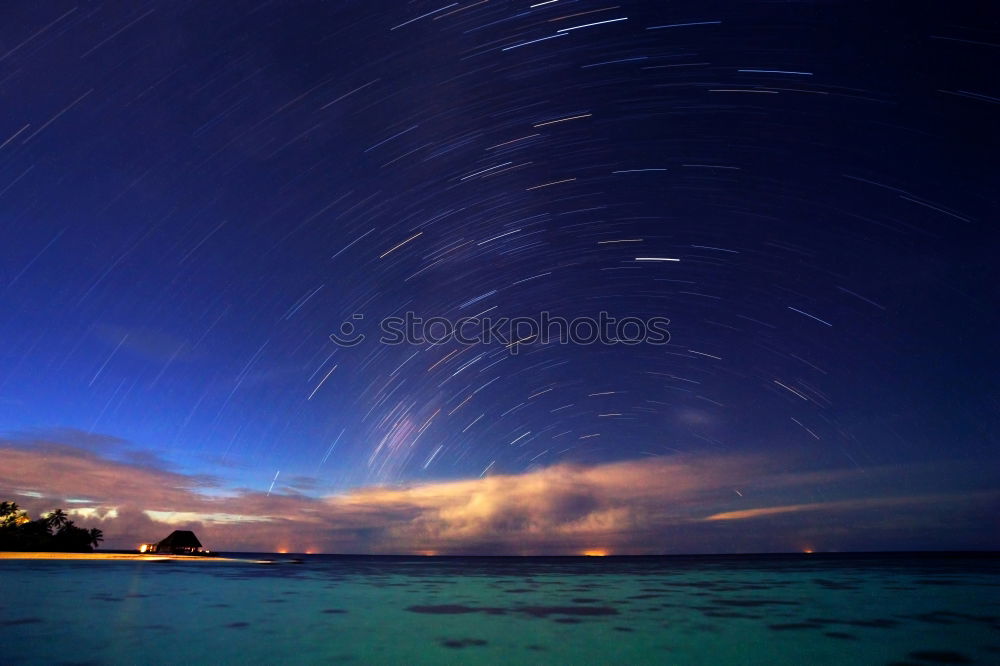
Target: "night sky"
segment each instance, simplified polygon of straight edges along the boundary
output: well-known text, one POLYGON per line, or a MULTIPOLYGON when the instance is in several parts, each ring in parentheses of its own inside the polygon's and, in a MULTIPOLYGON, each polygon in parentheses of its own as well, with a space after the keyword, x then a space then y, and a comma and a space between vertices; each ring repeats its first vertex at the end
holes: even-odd
POLYGON ((102 526, 113 548, 162 537, 176 525, 194 527, 212 547, 367 552, 739 552, 765 550, 998 547, 1000 495, 997 271, 1000 21, 985 3, 667 2, 337 1, 322 2, 6 3, 0 9, 0 306, 0 492, 35 512, 70 507, 78 523, 102 526), (420 317, 523 316, 668 318, 670 344, 380 344, 378 321, 409 311, 420 317), (330 340, 345 321, 368 337, 354 348, 330 340))

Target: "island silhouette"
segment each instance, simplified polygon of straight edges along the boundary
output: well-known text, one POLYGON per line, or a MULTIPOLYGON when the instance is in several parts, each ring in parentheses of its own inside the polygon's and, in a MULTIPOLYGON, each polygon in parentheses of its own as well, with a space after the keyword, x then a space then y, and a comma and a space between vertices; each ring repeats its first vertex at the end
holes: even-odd
POLYGON ((104 540, 101 529, 77 527, 62 509, 57 509, 34 520, 13 501, 2 501, 0 505, 0 551, 92 552, 104 540))

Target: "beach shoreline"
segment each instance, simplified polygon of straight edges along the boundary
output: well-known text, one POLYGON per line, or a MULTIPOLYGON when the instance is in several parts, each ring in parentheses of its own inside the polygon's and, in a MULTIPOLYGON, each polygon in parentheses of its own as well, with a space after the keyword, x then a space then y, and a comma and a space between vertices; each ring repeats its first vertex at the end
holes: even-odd
POLYGON ((132 553, 107 553, 95 552, 91 553, 53 552, 26 552, 0 551, 0 560, 111 560, 134 561, 178 561, 231 562, 244 561, 235 558, 184 555, 148 554, 132 553))

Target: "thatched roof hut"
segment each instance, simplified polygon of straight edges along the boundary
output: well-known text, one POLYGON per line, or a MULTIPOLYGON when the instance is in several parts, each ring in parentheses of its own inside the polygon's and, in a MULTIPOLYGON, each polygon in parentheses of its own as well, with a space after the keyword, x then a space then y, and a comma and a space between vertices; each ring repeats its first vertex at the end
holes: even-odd
POLYGON ((189 554, 200 553, 202 550, 202 545, 193 532, 188 530, 175 530, 168 536, 144 552, 183 554, 189 554))

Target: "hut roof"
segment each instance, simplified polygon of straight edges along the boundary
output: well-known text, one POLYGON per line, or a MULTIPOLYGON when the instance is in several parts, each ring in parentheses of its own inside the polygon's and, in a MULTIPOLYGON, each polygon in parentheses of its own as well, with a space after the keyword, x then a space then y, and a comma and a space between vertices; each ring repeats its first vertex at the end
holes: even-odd
POLYGON ((175 530, 167 537, 157 544, 159 549, 172 548, 200 548, 203 546, 191 530, 175 530))

